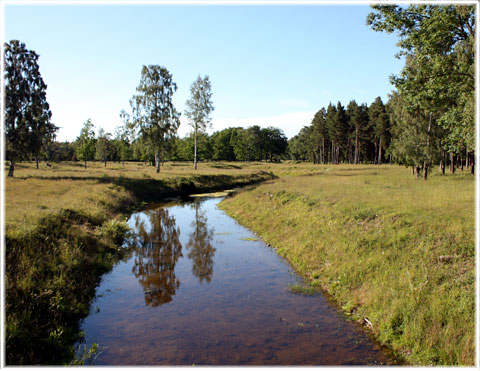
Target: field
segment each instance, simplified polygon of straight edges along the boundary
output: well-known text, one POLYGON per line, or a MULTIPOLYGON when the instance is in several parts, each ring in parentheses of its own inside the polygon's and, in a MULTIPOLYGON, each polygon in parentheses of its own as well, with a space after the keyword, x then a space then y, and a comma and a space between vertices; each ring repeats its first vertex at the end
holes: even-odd
POLYGON ((6 286, 6 320, 7 364, 65 364, 73 357, 72 343, 81 335, 75 325, 87 312, 98 278, 123 256, 117 247, 126 231, 125 214, 143 203, 174 196, 219 190, 264 181, 260 185, 225 200, 222 204, 229 214, 260 235, 264 241, 275 247, 310 284, 305 290, 321 289, 330 294, 349 317, 365 324, 378 340, 391 348, 409 363, 416 365, 472 365, 475 357, 475 310, 474 177, 466 171, 444 176, 434 172, 426 182, 413 177, 410 169, 398 166, 342 165, 316 165, 300 163, 211 163, 199 164, 199 169, 195 172, 191 163, 166 163, 158 175, 153 167, 140 163, 112 164, 89 163, 86 170, 80 163, 56 164, 36 170, 33 163, 17 164, 15 178, 5 180, 6 286))
POLYGON ((254 231, 266 242, 275 247, 313 287, 326 291, 342 308, 347 315, 365 325, 379 341, 393 349, 397 355, 413 365, 473 365, 475 357, 475 309, 474 176, 460 171, 452 176, 433 173, 427 182, 412 176, 411 169, 395 166, 302 165, 285 166, 280 178, 222 202, 223 207, 229 214, 254 231))

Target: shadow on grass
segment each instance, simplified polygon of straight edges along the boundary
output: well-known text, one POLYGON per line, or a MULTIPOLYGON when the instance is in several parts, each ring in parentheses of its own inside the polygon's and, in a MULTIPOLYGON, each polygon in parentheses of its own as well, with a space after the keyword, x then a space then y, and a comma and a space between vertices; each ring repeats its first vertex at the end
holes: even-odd
POLYGON ((131 178, 120 176, 70 176, 30 176, 17 179, 33 179, 56 180, 83 181, 94 181, 100 183, 113 184, 124 188, 133 194, 137 200, 145 202, 153 202, 161 200, 165 198, 180 196, 187 196, 194 193, 200 193, 213 192, 233 187, 240 187, 258 183, 276 178, 272 172, 262 171, 257 173, 241 175, 228 175, 224 174, 216 175, 199 175, 180 177, 175 177, 164 179, 142 178, 131 178))

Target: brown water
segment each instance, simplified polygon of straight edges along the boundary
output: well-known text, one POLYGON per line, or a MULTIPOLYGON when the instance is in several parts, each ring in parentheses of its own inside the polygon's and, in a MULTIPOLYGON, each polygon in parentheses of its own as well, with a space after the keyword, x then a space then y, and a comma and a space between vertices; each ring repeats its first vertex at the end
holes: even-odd
POLYGON ((348 321, 321 295, 307 296, 291 293, 287 287, 301 281, 286 262, 248 230, 237 223, 218 208, 219 198, 204 198, 187 202, 156 206, 132 215, 128 222, 136 232, 129 244, 130 256, 103 277, 89 315, 83 322, 86 345, 98 343, 101 353, 94 364, 99 365, 364 365, 391 364, 389 360, 356 324, 348 321))

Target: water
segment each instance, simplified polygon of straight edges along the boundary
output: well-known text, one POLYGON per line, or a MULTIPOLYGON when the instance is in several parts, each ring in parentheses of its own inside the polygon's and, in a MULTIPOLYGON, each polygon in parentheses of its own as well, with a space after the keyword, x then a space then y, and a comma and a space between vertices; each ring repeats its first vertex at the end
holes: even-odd
POLYGON ((189 202, 155 206, 131 216, 128 223, 135 229, 135 236, 130 242, 129 255, 110 272, 103 277, 89 315, 83 322, 86 344, 98 343, 101 352, 94 364, 99 365, 370 365, 391 363, 378 347, 370 340, 356 324, 348 321, 321 295, 307 296, 291 293, 287 287, 300 281, 289 265, 250 231, 240 225, 218 208, 219 198, 202 198, 189 202))

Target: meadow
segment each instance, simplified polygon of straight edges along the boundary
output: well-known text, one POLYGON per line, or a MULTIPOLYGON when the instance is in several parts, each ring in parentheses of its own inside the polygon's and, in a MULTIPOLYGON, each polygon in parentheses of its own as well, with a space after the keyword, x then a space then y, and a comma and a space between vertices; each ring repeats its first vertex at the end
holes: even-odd
POLYGON ((81 163, 62 163, 36 169, 33 163, 17 164, 14 178, 5 180, 6 288, 6 348, 7 364, 68 364, 74 356, 72 344, 83 336, 78 329, 78 320, 86 315, 100 277, 122 258, 122 250, 117 247, 127 231, 126 214, 146 203, 173 197, 256 184, 221 202, 222 208, 278 250, 306 280, 305 293, 323 289, 353 320, 361 322, 378 340, 412 365, 473 365, 475 356, 475 308, 474 177, 467 171, 443 176, 435 170, 426 182, 412 176, 411 169, 394 165, 314 165, 310 163, 241 163, 212 162, 200 164, 196 172, 191 163, 166 163, 157 175, 153 166, 140 163, 107 163, 89 163, 86 170, 81 163))
POLYGON ((306 280, 305 293, 311 293, 312 289, 323 290, 342 308, 346 315, 364 325, 380 342, 393 350, 398 357, 413 365, 473 365, 475 361, 475 200, 474 177, 465 171, 443 176, 435 171, 427 182, 413 177, 411 169, 398 166, 333 165, 289 164, 276 173, 279 178, 223 201, 221 205, 230 215, 255 232, 265 241, 277 249, 306 280))

